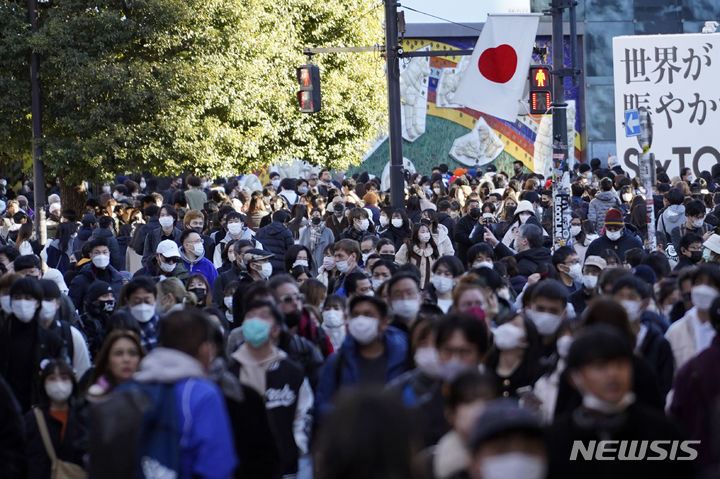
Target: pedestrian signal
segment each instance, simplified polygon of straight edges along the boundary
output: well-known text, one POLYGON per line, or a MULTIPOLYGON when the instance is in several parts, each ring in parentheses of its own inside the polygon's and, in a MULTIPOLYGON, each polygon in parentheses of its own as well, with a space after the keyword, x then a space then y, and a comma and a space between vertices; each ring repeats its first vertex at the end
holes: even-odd
POLYGON ((550 69, 544 65, 534 65, 529 68, 530 91, 530 96, 529 100, 530 106, 530 114, 535 115, 542 114, 546 114, 550 107, 552 102, 552 75, 550 69))
POLYGON ((297 78, 300 88, 298 95, 298 99, 301 113, 314 113, 320 111, 321 107, 320 76, 318 65, 306 64, 296 69, 297 78))

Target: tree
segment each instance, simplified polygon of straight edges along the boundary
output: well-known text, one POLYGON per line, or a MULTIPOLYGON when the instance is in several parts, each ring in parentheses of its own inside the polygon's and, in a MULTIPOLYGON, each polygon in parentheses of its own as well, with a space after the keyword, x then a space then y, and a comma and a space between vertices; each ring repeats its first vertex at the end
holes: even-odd
POLYGON ((334 54, 315 58, 321 69, 324 110, 311 116, 298 113, 295 68, 306 61, 301 48, 312 45, 364 45, 378 43, 382 37, 379 4, 374 0, 181 0, 55 0, 42 11, 38 35, 28 35, 24 8, 7 0, 0 0, 0 67, 7 96, 0 104, 0 161, 30 157, 29 90, 26 57, 29 47, 39 52, 43 97, 44 161, 48 175, 57 174, 68 184, 106 179, 116 174, 145 171, 161 175, 187 171, 215 175, 235 174, 296 157, 324 167, 340 168, 358 162, 384 122, 384 73, 376 54, 334 54))

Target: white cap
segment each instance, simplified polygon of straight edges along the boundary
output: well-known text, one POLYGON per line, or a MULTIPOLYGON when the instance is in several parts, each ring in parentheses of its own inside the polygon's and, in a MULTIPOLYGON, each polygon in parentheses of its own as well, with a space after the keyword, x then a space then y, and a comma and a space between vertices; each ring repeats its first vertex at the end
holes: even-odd
POLYGON ((516 215, 522 212, 527 212, 534 213, 534 210, 532 204, 527 200, 523 200, 518 203, 514 213, 516 215))
POLYGON ((170 240, 163 240, 158 244, 156 252, 166 258, 178 257, 179 259, 180 255, 178 245, 174 241, 170 240))
POLYGON ((709 249, 716 254, 720 254, 720 235, 716 234, 712 234, 703 244, 703 246, 709 249))

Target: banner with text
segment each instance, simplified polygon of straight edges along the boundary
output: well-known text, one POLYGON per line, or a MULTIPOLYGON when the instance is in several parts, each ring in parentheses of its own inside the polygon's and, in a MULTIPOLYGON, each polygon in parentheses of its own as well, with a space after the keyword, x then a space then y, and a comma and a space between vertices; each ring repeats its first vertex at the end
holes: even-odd
POLYGON ((653 123, 653 140, 650 152, 655 154, 656 166, 662 166, 671 177, 679 175, 682 168, 691 167, 696 175, 703 170, 710 170, 713 164, 720 163, 720 90, 717 85, 720 77, 720 34, 679 34, 674 35, 623 36, 613 38, 613 59, 616 139, 617 155, 625 169, 635 176, 639 174, 638 160, 641 152, 635 137, 627 137, 623 123, 625 111, 645 107, 650 111, 653 123))

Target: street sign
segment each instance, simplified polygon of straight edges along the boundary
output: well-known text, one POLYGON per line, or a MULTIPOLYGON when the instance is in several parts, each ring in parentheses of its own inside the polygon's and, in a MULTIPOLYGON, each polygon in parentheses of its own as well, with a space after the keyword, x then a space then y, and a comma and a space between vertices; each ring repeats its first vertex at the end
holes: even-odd
POLYGON ((637 109, 632 109, 624 111, 624 117, 625 131, 626 137, 631 137, 640 136, 642 131, 640 122, 639 113, 637 109))

